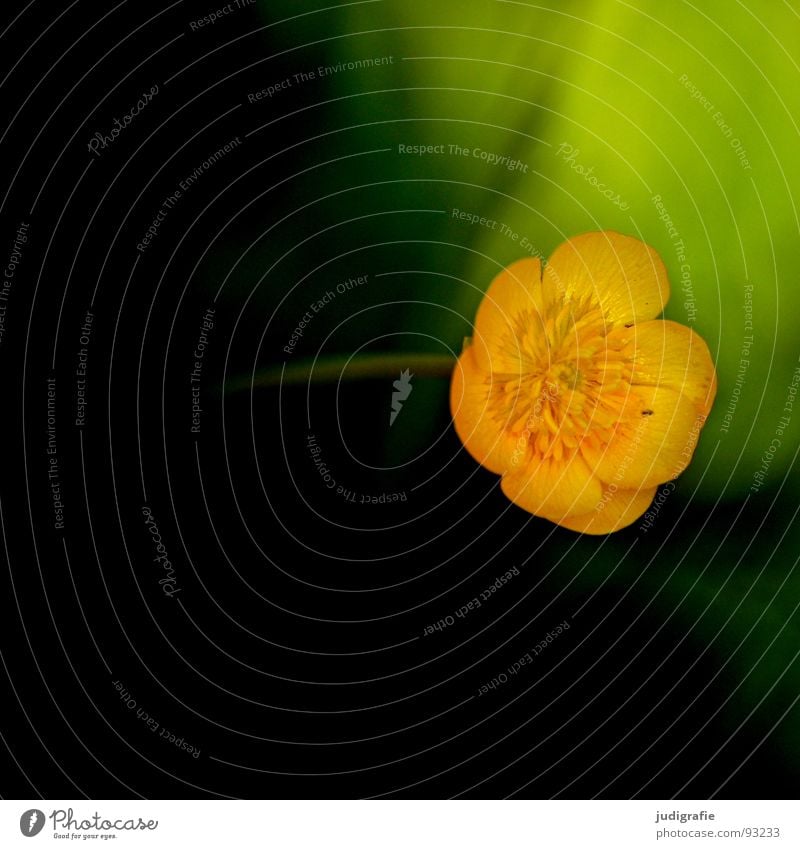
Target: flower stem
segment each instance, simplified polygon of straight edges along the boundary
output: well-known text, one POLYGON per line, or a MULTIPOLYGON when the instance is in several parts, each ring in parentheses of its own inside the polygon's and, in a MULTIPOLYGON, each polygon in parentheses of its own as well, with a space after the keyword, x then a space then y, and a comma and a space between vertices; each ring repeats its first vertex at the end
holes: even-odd
POLYGON ((227 382, 227 392, 234 392, 248 389, 311 383, 334 383, 340 381, 397 377, 406 368, 415 376, 449 378, 456 363, 452 357, 445 355, 402 353, 386 353, 360 356, 347 356, 320 358, 316 360, 304 360, 266 368, 256 372, 252 377, 239 376, 227 382))

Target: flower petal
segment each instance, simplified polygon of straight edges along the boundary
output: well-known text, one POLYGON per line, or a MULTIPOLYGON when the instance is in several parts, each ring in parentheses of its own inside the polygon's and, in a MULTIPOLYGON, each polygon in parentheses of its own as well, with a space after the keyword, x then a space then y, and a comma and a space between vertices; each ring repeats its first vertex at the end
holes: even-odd
POLYGON ((599 231, 579 235, 561 244, 550 257, 544 271, 544 278, 549 288, 555 287, 562 295, 580 301, 590 301, 600 305, 608 319, 615 323, 628 324, 655 318, 662 312, 669 298, 669 286, 666 269, 658 253, 640 240, 612 231, 599 231))
POLYGON ((518 506, 536 515, 558 522, 567 516, 579 515, 594 509, 602 496, 602 485, 578 452, 560 461, 549 458, 529 464, 526 468, 506 474, 501 481, 502 491, 518 506))
POLYGON ((610 334, 624 340, 625 348, 630 350, 633 361, 633 371, 631 382, 636 386, 660 386, 672 389, 692 400, 703 415, 709 414, 716 392, 716 376, 713 362, 708 347, 702 338, 690 328, 669 320, 642 322, 630 328, 619 328, 610 334))
POLYGON ((584 440, 581 445, 581 453, 603 482, 616 485, 619 489, 635 489, 652 487, 676 477, 683 471, 690 461, 705 418, 691 399, 670 388, 641 386, 633 388, 623 403, 618 422, 614 425, 612 435, 605 446, 596 441, 584 440))
POLYGON ((501 475, 509 465, 514 455, 515 441, 507 429, 511 422, 504 422, 493 410, 489 403, 489 398, 492 387, 497 385, 491 374, 478 366, 475 355, 475 346, 471 345, 463 352, 456 364, 451 382, 450 400, 451 412, 457 434, 473 458, 492 472, 501 475))
POLYGON ((595 509, 586 514, 562 519, 559 524, 571 530, 594 535, 611 533, 631 524, 643 515, 650 505, 657 491, 657 486, 638 490, 626 489, 613 490, 607 486, 603 486, 602 509, 595 509))
POLYGON ((490 285, 478 308, 475 324, 474 344, 477 361, 484 369, 498 373, 518 374, 523 371, 523 353, 521 333, 539 331, 543 326, 541 284, 541 264, 539 258, 526 258, 511 264, 497 275, 490 285))

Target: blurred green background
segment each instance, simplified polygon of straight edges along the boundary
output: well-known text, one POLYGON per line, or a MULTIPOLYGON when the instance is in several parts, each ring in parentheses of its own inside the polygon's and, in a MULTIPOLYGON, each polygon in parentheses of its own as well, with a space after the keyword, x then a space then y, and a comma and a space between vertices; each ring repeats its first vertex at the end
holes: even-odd
MULTIPOLYGON (((800 303, 800 290, 795 281, 799 226, 794 193, 800 177, 797 149, 800 90, 797 60, 790 51, 800 36, 800 15, 788 4, 685 4, 587 2, 555 3, 496 2, 411 4, 391 2, 346 4, 338 10, 297 15, 296 3, 265 3, 269 19, 292 36, 291 69, 295 74, 309 52, 308 68, 377 58, 392 63, 333 72, 319 80, 309 117, 330 133, 326 150, 353 153, 351 127, 357 127, 375 148, 393 147, 388 154, 368 160, 357 157, 337 163, 337 178, 351 187, 379 180, 394 209, 430 207, 448 212, 425 219, 426 243, 405 246, 408 267, 449 273, 470 283, 451 290, 445 304, 469 320, 497 267, 532 252, 546 256, 565 238, 590 229, 614 229, 637 236, 658 249, 669 270, 673 293, 665 316, 694 327, 707 341, 717 361, 720 391, 694 463, 685 477, 704 499, 740 499, 751 486, 753 472, 774 436, 800 354, 795 319, 800 303), (398 145, 440 145, 445 152, 419 156, 398 154, 398 145), (454 208, 498 222, 494 229, 451 218, 454 208), (474 155, 475 149, 520 163, 513 171, 474 155), (737 383, 744 342, 751 334, 750 365, 737 383), (752 328, 745 324, 747 286, 751 286, 752 328)), ((417 308, 418 327, 457 347, 464 325, 454 317, 417 308)), ((363 244, 407 237, 402 217, 362 220, 359 229, 363 244)), ((800 423, 794 422, 771 462, 768 478, 778 481, 790 466, 800 438, 800 423)), ((347 192, 337 200, 343 219, 366 213, 358 192, 347 192)), ((417 286, 421 297, 438 287, 426 279, 417 286)), ((386 328, 396 326, 396 316, 386 317, 386 328)), ((421 343, 405 340, 412 351, 421 343)))

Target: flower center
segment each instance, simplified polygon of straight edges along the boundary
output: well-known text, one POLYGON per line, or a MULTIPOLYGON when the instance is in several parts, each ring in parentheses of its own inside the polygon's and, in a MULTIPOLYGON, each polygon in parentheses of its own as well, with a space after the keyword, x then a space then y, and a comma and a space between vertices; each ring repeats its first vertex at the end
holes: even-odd
POLYGON ((516 374, 492 374, 490 403, 495 417, 519 445, 525 445, 539 459, 551 456, 556 460, 576 450, 583 440, 607 441, 620 417, 630 386, 632 360, 622 338, 614 334, 599 308, 591 305, 564 302, 553 305, 545 315, 531 309, 518 316, 513 337, 505 340, 504 351, 514 350, 520 367, 516 374))
POLYGON ((548 369, 545 379, 546 385, 560 391, 567 389, 573 390, 577 389, 581 381, 581 373, 575 364, 567 362, 560 362, 548 369))

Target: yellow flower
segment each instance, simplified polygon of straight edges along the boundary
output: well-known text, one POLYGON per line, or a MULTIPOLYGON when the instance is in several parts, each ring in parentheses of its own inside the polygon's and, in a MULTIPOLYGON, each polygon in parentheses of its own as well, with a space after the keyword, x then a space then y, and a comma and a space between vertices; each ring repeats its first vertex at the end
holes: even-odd
POLYGON ((687 467, 716 393, 716 374, 706 343, 690 329, 672 321, 656 320, 669 298, 669 282, 660 256, 640 240, 611 231, 585 233, 558 246, 543 270, 539 259, 529 258, 513 263, 495 278, 478 308, 472 344, 461 353, 451 384, 451 405, 456 431, 470 454, 483 466, 502 477, 501 486, 506 496, 523 509, 570 529, 591 534, 605 534, 631 524, 647 510, 659 485, 678 476, 687 467))

